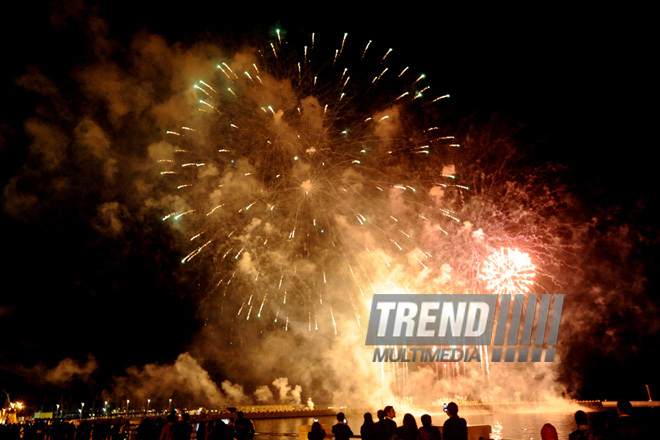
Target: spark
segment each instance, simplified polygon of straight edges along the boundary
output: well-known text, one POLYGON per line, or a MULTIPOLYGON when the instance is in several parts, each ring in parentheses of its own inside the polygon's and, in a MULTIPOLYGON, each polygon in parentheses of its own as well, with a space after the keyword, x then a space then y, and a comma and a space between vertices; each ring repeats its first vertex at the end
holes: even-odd
POLYGON ((385 68, 380 74, 373 79, 372 84, 374 84, 378 81, 379 81, 382 76, 388 71, 388 68, 385 68))
POLYGON ((193 87, 198 90, 199 90, 205 94, 209 99, 213 99, 211 95, 204 89, 195 84, 193 87))
POLYGON ((409 92, 406 92, 398 96, 395 100, 396 101, 397 101, 404 97, 409 95, 409 92))
POLYGON ((364 59, 365 56, 368 49, 372 42, 372 40, 369 40, 366 45, 362 54, 362 57, 360 58, 364 59))
POLYGON ((214 110, 216 110, 216 108, 214 106, 207 102, 203 100, 199 100, 199 103, 204 105, 214 110))
POLYGON ((215 89, 205 82, 201 80, 198 82, 203 85, 217 94, 217 91, 215 89))
POLYGON ((341 55, 344 49, 345 44, 348 33, 345 33, 343 38, 342 40, 341 47, 339 51, 339 55, 341 55))
POLYGON ((390 48, 382 51, 370 40, 358 50, 349 50, 353 40, 345 32, 340 43, 322 56, 313 34, 298 51, 289 46, 285 33, 277 30, 277 39, 261 45, 258 62, 219 62, 217 74, 194 84, 200 107, 209 111, 195 116, 194 123, 167 132, 176 142, 174 158, 168 164, 166 183, 173 191, 173 205, 163 213, 163 220, 183 220, 173 228, 186 237, 182 263, 196 262, 200 271, 207 271, 210 287, 223 280, 222 309, 246 318, 263 317, 288 331, 294 322, 321 331, 330 312, 333 332, 338 333, 338 319, 351 312, 359 326, 363 311, 357 298, 376 291, 378 273, 386 266, 412 277, 421 270, 435 270, 434 264, 419 256, 409 257, 405 251, 423 248, 422 256, 436 251, 424 230, 432 231, 444 241, 462 217, 454 207, 462 198, 446 196, 436 200, 428 195, 438 181, 445 193, 465 194, 456 173, 439 173, 445 164, 452 164, 454 137, 439 137, 441 125, 429 96, 430 85, 416 85, 425 75, 413 76, 412 69, 398 62, 398 52, 390 48), (421 124, 402 124, 422 113, 421 124))
POLYGON ((436 98, 431 102, 434 103, 442 99, 445 99, 450 97, 449 93, 444 95, 440 96, 436 98))
POLYGON ((203 231, 195 235, 190 238, 190 241, 194 241, 195 240, 208 231, 203 231))
POLYGON ((227 79, 231 79, 231 78, 227 72, 221 65, 217 65, 216 67, 221 70, 227 79))
POLYGON ((185 264, 186 263, 190 261, 201 252, 202 252, 202 250, 213 242, 213 240, 209 240, 204 244, 193 251, 183 258, 181 262, 185 264))
POLYGON ((392 51, 394 49, 390 48, 385 54, 382 58, 381 61, 381 63, 383 63, 387 57, 392 51))

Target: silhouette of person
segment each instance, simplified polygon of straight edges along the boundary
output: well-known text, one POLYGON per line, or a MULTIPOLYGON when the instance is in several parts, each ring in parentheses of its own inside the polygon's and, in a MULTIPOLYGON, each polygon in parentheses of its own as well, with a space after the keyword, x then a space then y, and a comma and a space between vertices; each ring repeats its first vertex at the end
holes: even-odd
POLYGON ((578 410, 574 416, 576 424, 576 430, 575 430, 569 434, 569 440, 589 440, 590 433, 587 414, 583 410, 578 410))
POLYGON ((325 438, 326 437, 326 433, 321 424, 317 421, 315 421, 312 425, 311 430, 308 434, 308 440, 321 440, 325 438))
POLYGON ((384 423, 385 415, 385 410, 377 410, 377 416, 378 420, 374 423, 372 435, 372 440, 389 440, 389 436, 388 438, 384 437, 387 435, 383 432, 386 428, 384 423))
POLYGON ((198 421, 196 429, 196 439, 199 440, 204 440, 206 435, 206 426, 208 422, 206 415, 204 415, 201 420, 198 421))
POLYGON ((395 430, 395 434, 399 439, 404 440, 417 440, 418 429, 416 421, 413 415, 407 412, 404 416, 402 425, 395 430))
POLYGON ((174 411, 167 416, 167 422, 163 427, 160 435, 159 440, 174 440, 174 436, 173 427, 175 423, 176 417, 174 411))
POLYGON ((251 420, 244 417, 244 413, 241 411, 237 411, 237 418, 234 424, 235 438, 238 440, 252 440, 254 436, 255 432, 254 426, 251 420))
POLYGON ((421 416, 421 421, 422 425, 419 429, 417 435, 417 440, 441 440, 442 437, 440 432, 439 427, 432 425, 432 420, 431 415, 425 414, 421 416))
POLYGON ((136 432, 135 440, 152 440, 152 432, 154 428, 152 421, 149 417, 145 417, 137 427, 136 432))
POLYGON ((338 422, 332 427, 332 432, 334 435, 336 440, 349 440, 350 437, 354 435, 350 427, 346 422, 345 416, 343 412, 339 412, 336 417, 338 422))
POLYGON ((374 428, 375 424, 371 413, 368 412, 364 414, 364 421, 360 429, 360 432, 362 440, 372 440, 374 433, 374 428))
POLYGON ((616 410, 617 409, 618 418, 610 423, 608 426, 608 435, 611 440, 626 439, 632 440, 637 439, 646 438, 647 434, 647 430, 644 425, 638 422, 636 418, 632 416, 632 406, 630 402, 626 400, 621 400, 617 402, 616 410))
POLYGON ((552 424, 547 423, 545 424, 544 424, 541 430, 541 439, 544 440, 558 440, 558 435, 556 429, 552 424))
POLYGON ((442 435, 443 435, 444 440, 467 440, 467 424, 465 419, 458 416, 458 407, 456 403, 451 402, 447 405, 447 409, 446 411, 449 418, 444 422, 442 435))
MULTIPOLYGON (((213 437, 213 433, 215 429, 215 421, 213 420, 209 420, 205 425, 204 437, 202 438, 205 440, 211 440, 213 437)), ((203 439, 198 437, 197 440, 201 440, 203 439)))
POLYGON ((391 436, 395 433, 397 426, 396 422, 393 420, 396 416, 396 412, 392 406, 386 406, 383 411, 385 416, 382 421, 382 430, 380 433, 382 437, 378 440, 390 440, 391 436))
POLYGON ((206 433, 206 440, 232 440, 233 436, 232 432, 222 419, 216 419, 218 420, 208 422, 206 433))
POLYGON ((171 429, 174 436, 174 440, 191 440, 192 432, 193 428, 190 422, 190 415, 187 413, 183 413, 181 420, 175 422, 171 429))

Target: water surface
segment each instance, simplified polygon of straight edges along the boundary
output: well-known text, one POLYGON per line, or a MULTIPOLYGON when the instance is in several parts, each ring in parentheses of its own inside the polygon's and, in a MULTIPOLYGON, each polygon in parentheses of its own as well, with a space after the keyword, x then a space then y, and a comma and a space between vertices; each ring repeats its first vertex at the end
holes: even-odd
MULTIPOLYGON (((559 413, 555 412, 543 413, 538 412, 528 413, 498 411, 492 412, 460 414, 471 425, 487 424, 491 426, 491 438, 498 440, 510 439, 521 440, 540 440, 540 429, 546 423, 551 423, 557 430, 560 439, 565 438, 575 429, 573 412, 567 413, 559 413)), ((280 419, 258 419, 253 421, 257 432, 261 434, 257 440, 276 440, 277 436, 269 436, 265 433, 281 433, 298 434, 298 425, 313 423, 314 418, 282 418, 280 419)), ((362 413, 356 414, 348 412, 346 416, 349 425, 355 434, 359 434, 363 419, 362 413)), ((435 415, 431 414, 434 425, 442 425, 446 419, 445 414, 435 415)), ((336 418, 329 416, 319 417, 320 422, 325 425, 331 425, 336 423, 336 418)), ((404 414, 397 413, 396 423, 400 424, 404 414)), ((417 424, 421 427, 420 416, 416 416, 417 424)))

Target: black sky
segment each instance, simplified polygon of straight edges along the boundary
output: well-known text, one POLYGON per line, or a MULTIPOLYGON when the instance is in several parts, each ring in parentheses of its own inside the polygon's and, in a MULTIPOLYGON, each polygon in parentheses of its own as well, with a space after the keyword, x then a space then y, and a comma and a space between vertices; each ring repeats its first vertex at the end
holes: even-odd
MULTIPOLYGON (((15 80, 35 66, 64 90, 75 87, 70 71, 91 60, 87 34, 71 22, 55 28, 51 20, 53 12, 79 7, 98 8, 98 16, 108 24, 109 37, 127 46, 135 33, 145 30, 165 37, 170 42, 190 43, 202 39, 239 39, 254 32, 270 33, 277 25, 288 32, 344 33, 384 42, 429 71, 428 75, 447 88, 458 121, 477 124, 496 119, 520 128, 518 140, 536 145, 531 160, 559 162, 568 166, 567 178, 577 185, 576 194, 599 208, 616 207, 623 217, 635 217, 637 226, 657 238, 656 149, 657 48, 650 10, 551 6, 542 9, 503 7, 462 7, 436 2, 424 5, 397 3, 393 5, 309 4, 299 9, 275 5, 263 9, 253 6, 179 3, 114 1, 84 6, 80 3, 15 4, 1 14, 2 67, 0 93, 0 185, 4 186, 22 168, 29 140, 23 131, 23 122, 35 111, 39 98, 15 85, 15 80)), ((98 240, 83 218, 69 218, 67 208, 75 205, 76 212, 84 212, 84 200, 62 202, 61 212, 28 223, 15 220, 3 211, 0 217, 5 255, 2 272, 3 284, 0 303, 0 329, 7 340, 0 345, 0 365, 52 365, 64 357, 83 358, 92 349, 99 364, 112 366, 94 379, 102 383, 129 365, 171 360, 184 350, 189 338, 200 326, 194 305, 186 299, 177 256, 162 257, 162 243, 172 239, 157 221, 143 226, 153 234, 135 230, 130 238, 137 244, 128 251, 113 241, 98 240), (123 254, 121 261, 109 257, 123 254)), ((651 245, 643 256, 651 296, 657 301, 657 266, 651 245)), ((17 392, 21 381, 7 371, 0 371, 0 387, 17 392)), ((646 346, 657 351, 657 342, 653 336, 646 346)))
MULTIPOLYGON (((191 43, 203 39, 244 41, 247 35, 270 35, 277 26, 288 32, 347 33, 386 43, 421 65, 456 98, 454 104, 461 113, 486 120, 496 113, 523 124, 534 139, 546 143, 544 152, 550 158, 577 165, 578 172, 584 172, 624 198, 631 195, 622 193, 648 194, 648 161, 641 160, 649 151, 648 135, 653 117, 652 103, 655 96, 652 29, 644 9, 571 7, 525 8, 500 6, 481 9, 443 3, 422 5, 411 10, 401 8, 359 8, 343 6, 317 9, 272 6, 252 9, 238 5, 198 4, 165 6, 159 2, 142 2, 138 5, 120 1, 94 4, 100 18, 107 22, 110 37, 127 46, 133 35, 142 30, 165 36, 169 42, 191 43)), ((51 22, 52 10, 76 9, 65 2, 37 6, 13 5, 3 14, 4 78, 13 78, 24 72, 27 66, 36 66, 66 81, 72 67, 90 60, 84 33, 70 24, 54 28, 51 22)), ((5 81, 3 92, 10 96, 3 109, 6 118, 17 118, 30 106, 5 81)))

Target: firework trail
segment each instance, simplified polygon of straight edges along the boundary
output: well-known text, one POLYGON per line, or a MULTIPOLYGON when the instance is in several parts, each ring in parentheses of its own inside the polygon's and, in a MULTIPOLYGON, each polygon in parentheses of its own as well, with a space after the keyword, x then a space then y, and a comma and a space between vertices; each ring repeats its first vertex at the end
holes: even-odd
POLYGON ((467 188, 457 183, 452 163, 459 146, 452 134, 445 131, 436 119, 447 95, 433 95, 424 75, 394 61, 392 49, 380 48, 369 40, 353 47, 345 33, 333 48, 324 46, 313 33, 297 50, 278 33, 276 39, 261 50, 244 51, 217 63, 217 76, 196 83, 200 112, 188 126, 167 132, 167 141, 172 145, 171 156, 162 160, 162 175, 176 195, 177 207, 163 217, 189 236, 189 252, 181 261, 210 267, 211 290, 222 298, 222 310, 245 319, 264 318, 287 328, 293 320, 304 319, 309 330, 319 329, 319 321, 330 322, 336 333, 337 311, 350 310, 360 326, 361 297, 373 294, 376 281, 372 260, 387 271, 399 264, 416 265, 415 272, 427 270, 432 254, 423 245, 427 231, 443 235, 459 222, 453 206, 467 188))

